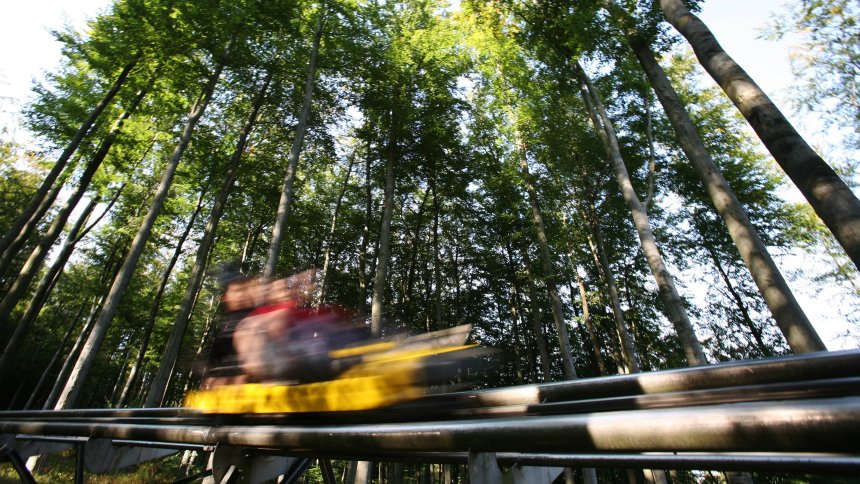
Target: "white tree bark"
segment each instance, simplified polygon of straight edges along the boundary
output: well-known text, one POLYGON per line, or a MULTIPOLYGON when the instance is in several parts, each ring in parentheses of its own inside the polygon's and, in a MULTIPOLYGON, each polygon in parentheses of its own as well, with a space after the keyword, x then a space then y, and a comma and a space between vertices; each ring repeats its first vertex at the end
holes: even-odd
POLYGON ((628 36, 630 43, 657 95, 677 135, 682 149, 693 166, 706 189, 717 211, 726 224, 728 231, 770 311, 793 351, 797 353, 827 350, 800 306, 739 201, 709 154, 684 106, 665 73, 646 44, 638 37, 628 36))
POLYGON ((317 24, 310 55, 304 93, 303 103, 290 152, 290 157, 281 192, 276 219, 273 229, 263 274, 263 279, 271 279, 275 274, 278 258, 286 227, 293 196, 293 187, 298 159, 302 149, 312 102, 316 67, 323 30, 324 21, 326 13, 323 5, 323 10, 320 14, 317 24))
POLYGON ((210 78, 200 100, 193 106, 178 143, 164 171, 149 210, 132 242, 130 249, 113 283, 101 312, 88 338, 61 394, 56 405, 56 409, 72 408, 76 403, 90 370, 95 362, 97 355, 123 294, 129 283, 137 263, 156 220, 162 209, 179 163, 190 141, 193 131, 212 97, 221 74, 224 65, 219 62, 210 78))
POLYGON ((614 171, 624 199, 631 210, 633 222, 640 240, 646 260, 658 287, 659 293, 665 305, 682 345, 687 362, 692 366, 703 365, 708 363, 682 302, 671 275, 666 266, 655 239, 647 213, 636 194, 620 152, 614 129, 598 93, 591 84, 581 67, 577 65, 582 95, 596 130, 603 143, 614 171))

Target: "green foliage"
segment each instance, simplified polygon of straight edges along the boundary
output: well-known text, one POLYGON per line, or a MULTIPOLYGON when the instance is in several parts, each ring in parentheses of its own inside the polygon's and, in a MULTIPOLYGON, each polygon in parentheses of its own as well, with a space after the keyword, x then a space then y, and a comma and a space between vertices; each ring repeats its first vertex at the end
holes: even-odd
MULTIPOLYGON (((165 206, 120 305, 81 401, 94 406, 115 406, 150 320, 155 326, 128 405, 140 404, 158 365, 189 281, 198 245, 254 101, 268 72, 273 79, 246 147, 208 259, 210 268, 197 298, 168 395, 168 404, 179 405, 186 389, 195 386, 194 361, 206 351, 219 315, 215 265, 235 259, 253 275, 262 269, 302 101, 312 37, 321 14, 325 21, 308 131, 298 167, 287 232, 277 263, 279 276, 322 265, 327 250, 330 256, 326 302, 350 308, 364 319, 376 262, 386 158, 394 156, 395 186, 390 270, 385 289, 386 327, 416 333, 472 322, 476 342, 503 350, 489 371, 470 376, 470 385, 491 387, 543 380, 537 341, 549 341, 551 378, 562 378, 562 368, 538 241, 519 163, 525 155, 544 219, 554 281, 559 288, 579 376, 600 375, 583 316, 587 302, 600 357, 611 374, 620 369, 620 351, 606 287, 591 245, 599 231, 620 292, 622 308, 645 370, 679 367, 684 361, 603 148, 590 123, 576 83, 575 64, 583 65, 605 98, 634 187, 643 199, 651 180, 656 188, 648 213, 666 256, 688 277, 683 289, 708 285, 707 302, 687 301, 715 361, 781 354, 787 349, 697 178, 680 154, 673 136, 620 33, 628 21, 607 12, 602 2, 463 2, 459 9, 440 1, 388 2, 283 0, 272 2, 121 0, 92 22, 88 35, 59 31, 66 63, 39 88, 28 112, 28 125, 48 153, 62 148, 129 61, 140 55, 128 81, 86 138, 65 178, 69 187, 140 90, 147 91, 140 106, 128 117, 87 195, 105 200, 120 192, 109 213, 81 242, 45 304, 25 349, 45 355, 60 346, 60 321, 79 330, 107 290, 150 203, 157 182, 176 145, 188 113, 217 65, 225 66, 214 97, 185 152, 165 206), (657 170, 649 171, 646 102, 652 111, 657 170), (173 269, 167 267, 186 228, 190 231, 173 269), (159 302, 155 296, 165 274, 167 282, 159 302), (190 223, 201 196, 201 214, 190 223), (579 279, 586 291, 586 301, 579 297, 579 279)), ((788 249, 803 243, 821 253, 828 241, 808 213, 780 201, 781 178, 754 149, 739 120, 714 91, 699 88, 690 56, 671 58, 673 81, 689 106, 707 146, 769 245, 788 249)), ((0 227, 7 225, 37 186, 43 162, 11 145, 2 145, 0 227)), ((616 1, 660 52, 674 47, 655 1, 616 1)), ((16 362, 17 405, 24 401, 47 363, 48 355, 16 362)), ((840 264, 828 276, 849 283, 857 278, 850 265, 840 264)))
POLYGON ((776 17, 764 32, 765 36, 772 39, 790 38, 799 40, 790 57, 792 70, 797 80, 797 85, 791 91, 796 107, 803 111, 813 112, 825 119, 828 125, 842 128, 848 131, 849 141, 856 148, 860 148, 860 5, 850 0, 795 0, 787 5, 787 12, 776 17))

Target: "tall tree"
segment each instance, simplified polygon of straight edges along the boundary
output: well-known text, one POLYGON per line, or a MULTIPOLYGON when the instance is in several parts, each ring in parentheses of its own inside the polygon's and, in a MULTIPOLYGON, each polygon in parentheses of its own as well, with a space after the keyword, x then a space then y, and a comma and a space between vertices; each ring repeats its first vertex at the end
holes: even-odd
POLYGON ((590 113, 595 129, 603 142, 625 200, 628 204, 646 257, 662 297, 683 347, 686 359, 690 365, 698 365, 707 364, 707 360, 674 283, 657 245, 647 214, 634 189, 620 153, 614 128, 600 97, 581 67, 576 67, 585 104, 590 113))
POLYGON ((135 236, 121 269, 115 279, 97 320, 70 375, 69 380, 58 400, 56 408, 72 408, 76 403, 88 375, 94 363, 99 349, 122 296, 130 281, 132 274, 153 227, 155 220, 160 213, 177 168, 190 141, 194 129, 202 116, 212 97, 224 66, 223 62, 217 62, 200 97, 192 107, 180 138, 166 166, 148 212, 135 236))
POLYGON ((702 181, 717 211, 725 223, 731 236, 773 316, 795 352, 825 351, 826 347, 810 323, 769 253, 764 243, 732 190, 709 154, 685 108, 666 75, 641 37, 630 36, 630 43, 657 95, 678 137, 679 143, 702 181))
POLYGON ((296 174, 296 169, 303 145, 313 99, 314 87, 319 52, 327 10, 324 2, 317 14, 317 21, 308 63, 307 75, 304 88, 304 95, 300 113, 289 155, 288 166, 284 177, 277 214, 273 228, 267 257, 263 273, 263 279, 271 279, 275 273, 293 196, 293 185, 296 174))
POLYGON ((750 76, 723 49, 709 28, 680 0, 660 0, 660 5, 668 21, 688 40, 701 64, 720 86, 747 120, 777 162, 797 187, 842 246, 857 268, 860 269, 860 201, 840 177, 809 145, 750 76))
POLYGON ((172 330, 156 374, 150 384, 145 405, 151 407, 160 406, 163 400, 167 385, 179 354, 180 347, 187 328, 193 305, 200 291, 210 254, 228 198, 232 191, 237 178, 248 139, 257 122, 260 111, 266 99, 275 71, 270 68, 256 94, 247 119, 241 129, 221 187, 212 205, 202 239, 199 243, 190 278, 177 314, 174 319, 172 330))

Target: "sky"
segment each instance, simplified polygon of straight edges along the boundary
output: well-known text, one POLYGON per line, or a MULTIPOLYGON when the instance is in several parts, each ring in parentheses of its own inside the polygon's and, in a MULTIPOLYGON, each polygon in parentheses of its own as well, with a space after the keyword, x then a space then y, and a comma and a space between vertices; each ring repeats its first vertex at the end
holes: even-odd
MULTIPOLYGON (((15 140, 26 143, 29 139, 27 133, 15 127, 15 119, 22 103, 30 96, 31 80, 41 78, 44 72, 57 66, 60 58, 59 44, 54 41, 47 30, 60 28, 67 22, 79 29, 84 29, 86 19, 93 17, 110 4, 110 0, 35 0, 21 1, 4 0, 0 17, 0 71, 0 129, 6 128, 15 140)), ((752 76, 787 115, 790 111, 785 101, 787 89, 792 79, 788 58, 789 44, 784 41, 779 43, 758 38, 760 29, 771 19, 774 13, 782 11, 787 0, 706 0, 700 16, 716 35, 724 49, 752 76)), ((837 334, 845 329, 825 322, 834 320, 837 316, 819 312, 824 304, 808 291, 798 290, 797 284, 792 284, 798 298, 828 346, 833 349, 845 347, 846 341, 837 342, 837 334)), ((818 133, 805 131, 803 120, 792 120, 800 131, 814 144, 818 133)), ((789 193, 789 199, 797 198, 789 193)))
MULTIPOLYGON (((59 59, 59 44, 54 41, 47 30, 61 28, 67 22, 79 29, 84 29, 86 19, 94 16, 110 4, 110 0, 33 0, 23 1, 4 0, 0 17, 0 67, 0 98, 4 98, 0 104, 0 127, 14 128, 9 115, 18 111, 17 106, 29 97, 31 80, 41 78, 43 72, 57 66, 59 59)), ((723 46, 775 100, 780 101, 790 76, 785 45, 755 38, 757 29, 768 21, 772 12, 780 10, 785 0, 706 0, 701 17, 715 33, 723 46)))

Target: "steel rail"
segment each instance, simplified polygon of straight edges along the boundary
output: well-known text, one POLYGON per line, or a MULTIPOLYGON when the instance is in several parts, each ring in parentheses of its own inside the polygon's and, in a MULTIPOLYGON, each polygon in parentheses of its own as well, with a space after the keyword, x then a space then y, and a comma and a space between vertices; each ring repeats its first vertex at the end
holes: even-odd
POLYGON ((359 412, 316 414, 205 415, 198 412, 175 409, 171 412, 152 412, 157 409, 124 410, 116 412, 103 411, 85 412, 0 412, 0 420, 59 421, 67 422, 168 425, 239 425, 288 424, 303 425, 341 423, 386 423, 433 420, 569 414, 644 409, 671 408, 746 402, 860 396, 860 377, 836 379, 732 387, 671 393, 601 398, 566 402, 479 408, 457 408, 456 402, 451 402, 453 408, 444 408, 440 405, 426 406, 419 412, 409 406, 359 412), (159 414, 170 415, 158 418, 159 414))
MULTIPOLYGON (((630 396, 647 395, 746 386, 856 377, 860 377, 860 349, 846 351, 811 353, 797 356, 723 363, 715 365, 566 381, 444 394, 427 396, 412 407, 425 408, 439 401, 445 404, 475 408, 527 405, 630 396)), ((116 417, 188 418, 200 414, 185 408, 141 408, 137 409, 76 409, 41 411, 0 411, 0 419, 44 418, 47 412, 54 419, 116 417)), ((409 409, 410 405, 403 405, 402 409, 409 409)))
POLYGON ((574 415, 486 419, 462 421, 333 426, 296 426, 274 425, 244 426, 189 426, 11 421, 0 421, 0 433, 14 433, 112 438, 135 440, 254 447, 273 447, 285 449, 351 453, 357 449, 404 452, 465 452, 469 451, 506 452, 619 452, 860 452, 860 397, 785 402, 745 403, 701 407, 611 412, 574 415))
MULTIPOLYGON (((733 471, 812 471, 839 474, 860 472, 860 457, 848 454, 806 453, 638 453, 609 454, 531 453, 499 452, 494 455, 501 466, 515 465, 534 466, 590 467, 613 468, 642 468, 733 471)), ((254 453, 338 460, 370 460, 376 462, 428 463, 443 464, 464 464, 468 462, 468 452, 413 452, 409 453, 360 451, 347 454, 341 453, 325 453, 302 451, 287 451, 276 449, 256 448, 254 453)))
POLYGON ((744 385, 758 385, 772 383, 785 383, 797 381, 853 377, 860 376, 860 349, 846 351, 810 353, 796 356, 731 362, 707 366, 658 371, 627 375, 607 376, 568 381, 528 385, 460 393, 459 397, 476 407, 535 404, 588 399, 676 392, 744 385))

